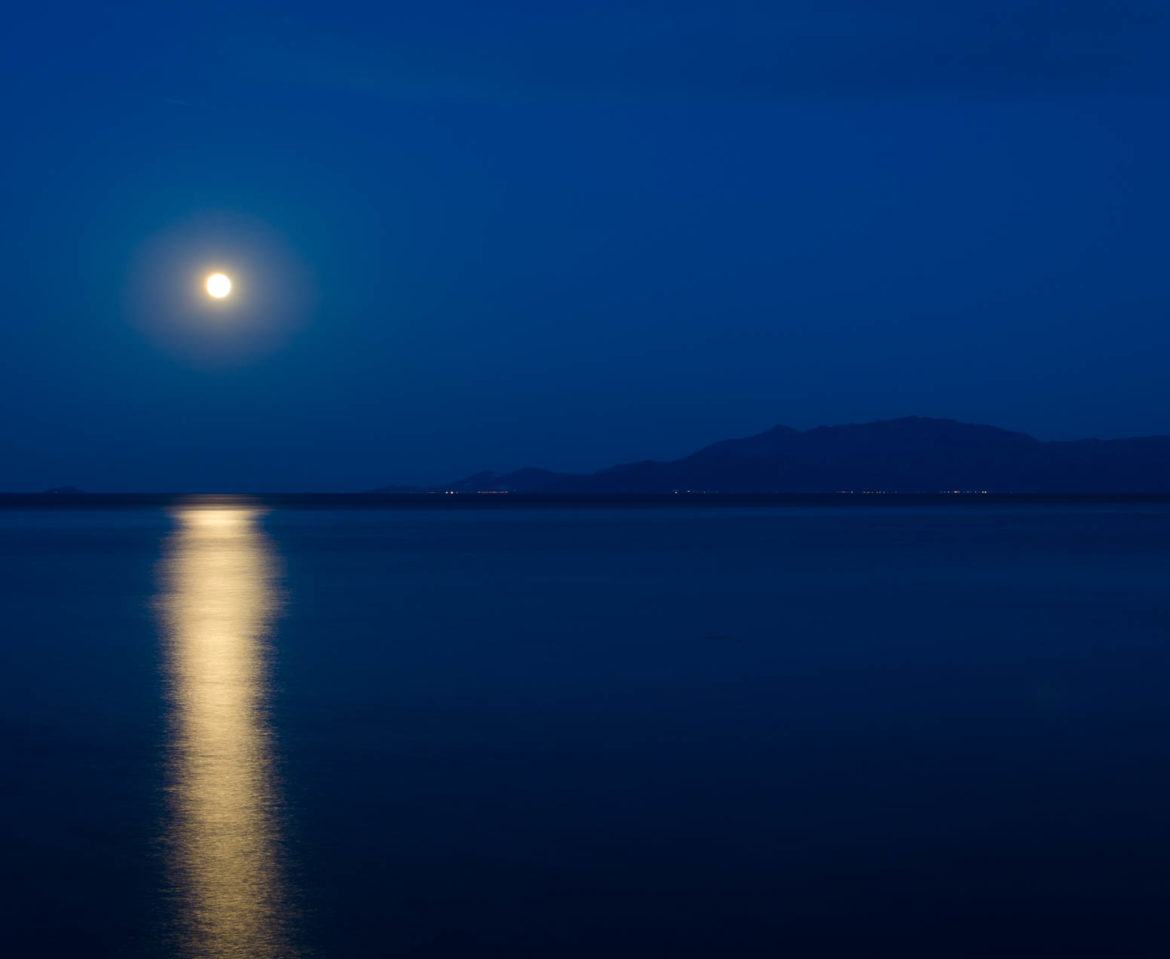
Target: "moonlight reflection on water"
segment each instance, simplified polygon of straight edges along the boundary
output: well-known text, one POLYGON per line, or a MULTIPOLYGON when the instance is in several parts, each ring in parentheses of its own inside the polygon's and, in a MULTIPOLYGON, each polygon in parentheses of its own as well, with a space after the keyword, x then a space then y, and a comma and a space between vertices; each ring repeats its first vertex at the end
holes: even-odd
POLYGON ((279 807, 268 718, 267 634, 279 606, 271 547, 255 523, 260 511, 248 508, 189 508, 178 509, 162 566, 160 607, 165 627, 165 658, 171 711, 169 781, 170 814, 166 837, 179 916, 180 953, 189 957, 246 957, 262 959, 292 956, 281 864, 279 807))

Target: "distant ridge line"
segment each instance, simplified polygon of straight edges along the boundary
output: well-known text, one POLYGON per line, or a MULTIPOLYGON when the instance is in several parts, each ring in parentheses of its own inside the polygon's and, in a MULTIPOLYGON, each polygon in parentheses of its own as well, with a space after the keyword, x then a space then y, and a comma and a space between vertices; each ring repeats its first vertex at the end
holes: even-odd
POLYGON ((862 493, 939 494, 960 491, 978 493, 1096 494, 1170 493, 1170 436, 1160 435, 1126 439, 1043 442, 1027 434, 954 420, 911 416, 897 419, 819 427, 803 431, 780 425, 755 435, 715 442, 681 459, 620 464, 588 474, 565 474, 529 466, 510 473, 480 472, 445 485, 430 487, 387 487, 372 492, 401 493, 650 494, 795 494, 862 493))

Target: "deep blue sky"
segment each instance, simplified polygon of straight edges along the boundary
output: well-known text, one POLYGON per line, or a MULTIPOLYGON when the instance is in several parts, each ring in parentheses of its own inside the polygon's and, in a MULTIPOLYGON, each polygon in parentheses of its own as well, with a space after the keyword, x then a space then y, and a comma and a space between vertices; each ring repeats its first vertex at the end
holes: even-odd
POLYGON ((581 471, 628 459, 680 456, 710 441, 783 423, 798 427, 916 414, 990 422, 1050 439, 1170 432, 1170 241, 1170 10, 1165 3, 976 0, 540 3, 316 4, 31 4, 7 19, 0 49, 3 106, 0 357, 0 488, 346 490, 530 465, 581 471), (236 276, 243 295, 219 316, 193 306, 189 287, 214 260, 236 276))

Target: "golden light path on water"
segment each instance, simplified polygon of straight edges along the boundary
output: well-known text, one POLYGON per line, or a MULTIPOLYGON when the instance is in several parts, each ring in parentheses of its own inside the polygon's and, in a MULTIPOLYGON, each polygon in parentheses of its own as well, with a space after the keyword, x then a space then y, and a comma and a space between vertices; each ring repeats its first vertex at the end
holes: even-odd
POLYGON ((179 915, 179 953, 194 959, 275 959, 291 956, 281 865, 278 806, 271 738, 266 712, 268 694, 267 637, 278 606, 272 550, 256 523, 260 512, 249 507, 194 507, 178 509, 162 566, 161 610, 165 626, 166 664, 171 706, 170 818, 167 838, 179 915))

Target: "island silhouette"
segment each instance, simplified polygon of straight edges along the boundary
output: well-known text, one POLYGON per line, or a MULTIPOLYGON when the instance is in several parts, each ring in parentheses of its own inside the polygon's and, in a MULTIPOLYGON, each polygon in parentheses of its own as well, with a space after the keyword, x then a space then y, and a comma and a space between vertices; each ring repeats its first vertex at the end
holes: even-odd
POLYGON ((905 493, 1170 493, 1170 436, 1044 442, 1024 433, 954 420, 914 416, 866 423, 819 427, 803 431, 780 425, 755 435, 716 442, 678 460, 629 462, 586 474, 567 474, 529 466, 509 473, 480 472, 438 487, 386 486, 372 492, 387 493, 430 492, 557 494, 764 493, 900 492, 905 493))

